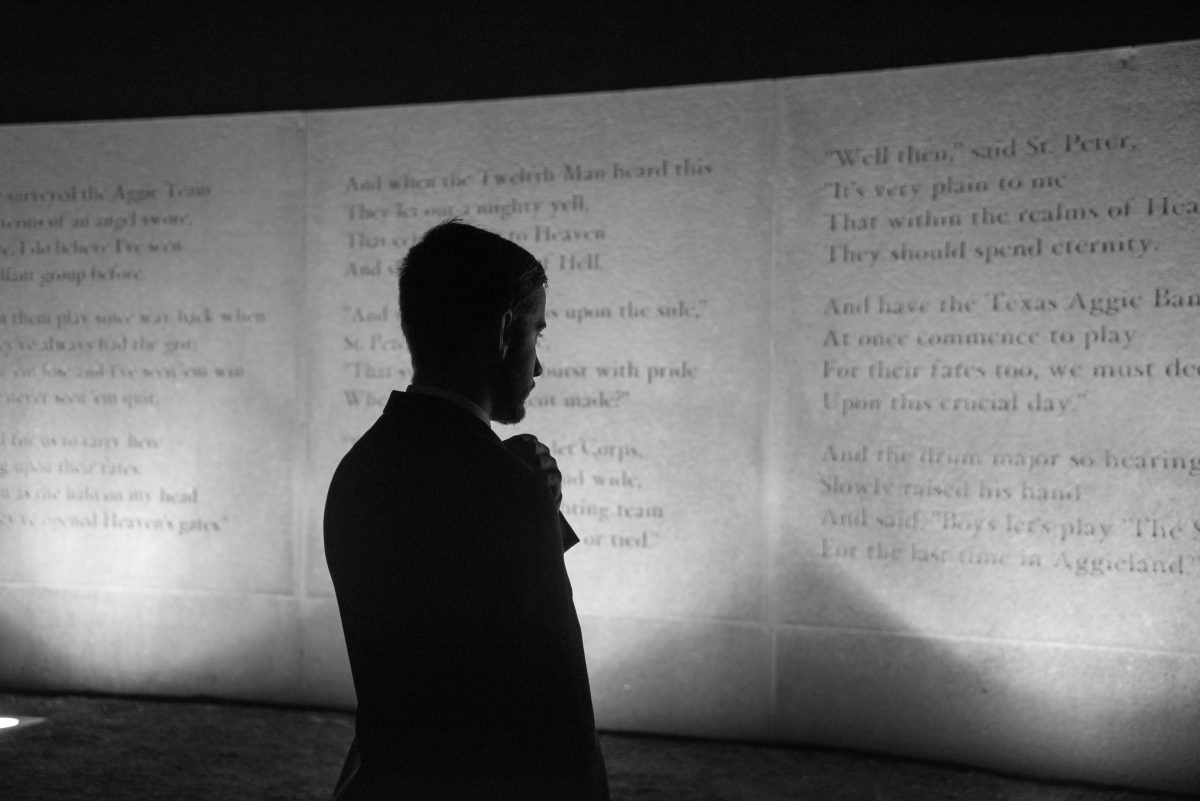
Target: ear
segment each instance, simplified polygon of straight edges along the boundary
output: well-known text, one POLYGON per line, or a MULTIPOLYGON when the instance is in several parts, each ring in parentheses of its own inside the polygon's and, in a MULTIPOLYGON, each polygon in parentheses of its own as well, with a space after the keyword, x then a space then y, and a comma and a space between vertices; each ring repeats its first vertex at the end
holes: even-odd
POLYGON ((502 359, 506 357, 507 353, 512 341, 514 317, 511 310, 507 310, 500 319, 499 334, 499 354, 502 359))

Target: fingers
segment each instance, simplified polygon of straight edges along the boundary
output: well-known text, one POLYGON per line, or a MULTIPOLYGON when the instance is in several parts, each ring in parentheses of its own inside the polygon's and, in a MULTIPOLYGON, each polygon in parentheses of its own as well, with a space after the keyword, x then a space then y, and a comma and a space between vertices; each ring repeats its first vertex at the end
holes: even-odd
POLYGON ((505 440, 506 443, 512 443, 522 445, 535 445, 540 444, 536 437, 532 434, 526 433, 518 434, 505 440))
POLYGON ((504 446, 528 463, 535 463, 539 448, 549 451, 532 434, 519 434, 504 441, 504 446))
POLYGON ((557 465, 556 460, 546 447, 539 444, 539 448, 534 452, 534 460, 539 471, 552 470, 557 470, 557 465))
POLYGON ((504 443, 507 448, 536 470, 556 467, 556 462, 548 447, 542 443, 533 434, 520 434, 508 439, 504 443))
POLYGON ((521 434, 504 441, 504 445, 527 465, 545 481, 557 505, 561 503, 562 495, 561 491, 562 475, 549 448, 530 434, 521 434))

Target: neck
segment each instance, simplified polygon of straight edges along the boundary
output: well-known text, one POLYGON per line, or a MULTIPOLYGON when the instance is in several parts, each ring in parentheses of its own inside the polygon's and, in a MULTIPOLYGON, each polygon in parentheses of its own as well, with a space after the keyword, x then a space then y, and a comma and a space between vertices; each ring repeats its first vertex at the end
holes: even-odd
POLYGON ((455 377, 431 375, 427 373, 413 373, 412 384, 416 387, 423 387, 432 388, 456 394, 466 399, 484 411, 490 419, 492 410, 492 403, 490 393, 476 381, 472 381, 460 376, 455 377))

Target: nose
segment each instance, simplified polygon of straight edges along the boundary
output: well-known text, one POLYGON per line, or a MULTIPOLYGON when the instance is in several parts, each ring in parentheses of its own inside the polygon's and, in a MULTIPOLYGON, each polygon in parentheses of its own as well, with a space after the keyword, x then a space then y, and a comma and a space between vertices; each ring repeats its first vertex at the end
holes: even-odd
POLYGON ((542 367, 539 360, 535 355, 535 362, 533 374, 535 378, 543 374, 542 367))

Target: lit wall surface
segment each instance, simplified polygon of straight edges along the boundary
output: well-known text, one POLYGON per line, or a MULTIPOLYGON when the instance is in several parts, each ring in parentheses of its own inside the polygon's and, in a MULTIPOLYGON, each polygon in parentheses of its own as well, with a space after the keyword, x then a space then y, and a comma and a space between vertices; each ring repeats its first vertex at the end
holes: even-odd
POLYGON ((564 474, 564 510, 583 542, 566 557, 584 627, 599 724, 605 728, 847 746, 1029 773, 1178 790, 1200 787, 1200 435, 1192 403, 1200 376, 1200 44, 1191 43, 993 63, 626 93, 350 111, 0 128, 0 683, 13 688, 181 694, 353 706, 354 696, 321 545, 320 510, 336 462, 410 374, 393 298, 397 261, 428 226, 455 214, 516 240, 545 262, 550 282, 543 376, 522 429, 551 444, 564 474))

